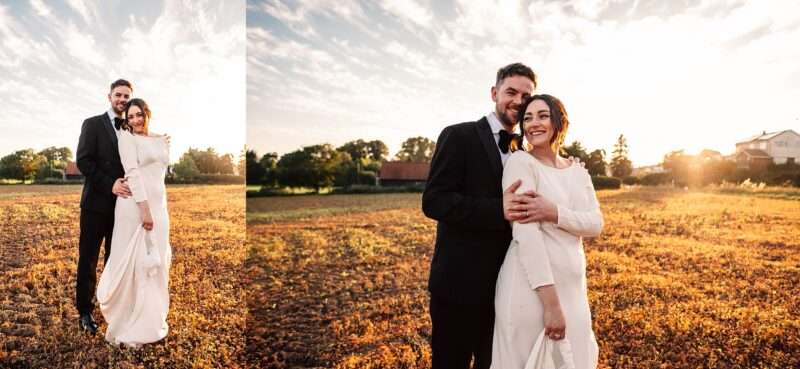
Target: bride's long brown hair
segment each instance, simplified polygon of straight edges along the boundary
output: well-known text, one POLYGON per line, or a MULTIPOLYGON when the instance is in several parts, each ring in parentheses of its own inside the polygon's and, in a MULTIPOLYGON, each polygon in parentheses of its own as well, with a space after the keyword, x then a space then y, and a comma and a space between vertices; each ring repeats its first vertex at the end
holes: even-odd
POLYGON ((520 134, 511 141, 510 148, 512 152, 523 149, 523 142, 525 134, 524 129, 523 120, 528 107, 534 100, 541 100, 546 103, 550 111, 550 119, 554 129, 554 133, 550 140, 551 147, 557 154, 560 147, 564 142, 569 125, 569 119, 565 108, 562 102, 557 98, 553 96, 545 94, 538 94, 526 98, 519 107, 517 121, 519 128, 520 134))

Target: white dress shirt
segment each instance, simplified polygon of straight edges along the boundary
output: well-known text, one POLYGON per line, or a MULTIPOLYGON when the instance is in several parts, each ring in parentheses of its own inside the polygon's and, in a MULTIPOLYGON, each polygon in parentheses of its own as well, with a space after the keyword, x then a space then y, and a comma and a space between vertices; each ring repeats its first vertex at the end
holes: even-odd
POLYGON ((120 132, 114 127, 114 118, 116 118, 117 117, 113 109, 109 109, 107 112, 107 113, 109 117, 112 130, 116 133, 117 138, 119 139, 120 132))
POLYGON ((500 130, 504 130, 504 127, 497 117, 495 112, 492 112, 486 116, 490 126, 496 146, 501 157, 501 160, 504 166, 506 161, 511 154, 511 152, 503 153, 497 145, 499 141, 499 134, 500 130))

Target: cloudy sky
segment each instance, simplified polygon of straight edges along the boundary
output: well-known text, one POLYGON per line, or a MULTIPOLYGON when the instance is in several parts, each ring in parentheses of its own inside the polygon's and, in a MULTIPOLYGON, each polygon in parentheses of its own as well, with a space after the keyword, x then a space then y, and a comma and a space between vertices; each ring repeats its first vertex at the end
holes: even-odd
POLYGON ((247 2, 248 145, 260 152, 286 153, 306 145, 327 142, 337 145, 358 138, 384 140, 394 156, 405 138, 421 135, 434 139, 445 125, 477 119, 494 109, 489 93, 497 68, 518 60, 531 66, 540 77, 539 92, 555 95, 564 101, 572 122, 567 141, 580 140, 586 147, 610 149, 620 133, 628 137, 631 157, 636 166, 658 163, 666 152, 684 148, 692 154, 706 147, 727 154, 733 152, 735 142, 766 130, 800 129, 800 2, 795 0, 775 1, 706 0, 668 1, 653 0, 493 1, 446 0, 354 1, 321 0, 305 2, 268 0, 247 2))
POLYGON ((238 156, 245 143, 245 1, 178 1, 30 0, 0 1, 0 128, 0 156, 24 148, 40 149, 50 146, 67 146, 76 151, 82 120, 109 109, 107 96, 110 83, 118 78, 128 78, 134 85, 134 96, 145 99, 153 112, 151 131, 172 135, 171 161, 175 161, 190 147, 200 148, 213 147, 219 152, 229 152, 238 156))

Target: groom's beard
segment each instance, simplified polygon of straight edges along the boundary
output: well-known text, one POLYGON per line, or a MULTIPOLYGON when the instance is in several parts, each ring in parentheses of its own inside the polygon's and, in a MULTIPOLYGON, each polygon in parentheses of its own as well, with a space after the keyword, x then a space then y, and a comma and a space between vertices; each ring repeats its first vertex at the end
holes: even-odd
MULTIPOLYGON (((515 118, 511 118, 507 115, 509 115, 509 109, 506 109, 505 111, 500 114, 496 114, 498 115, 501 122, 504 126, 506 128, 513 129, 515 125, 515 121, 514 123, 515 118)), ((513 114, 516 115, 516 113, 513 114)))
POLYGON ((122 112, 123 114, 125 104, 124 104, 120 107, 116 106, 112 106, 112 109, 114 112, 118 117, 122 117, 122 112))

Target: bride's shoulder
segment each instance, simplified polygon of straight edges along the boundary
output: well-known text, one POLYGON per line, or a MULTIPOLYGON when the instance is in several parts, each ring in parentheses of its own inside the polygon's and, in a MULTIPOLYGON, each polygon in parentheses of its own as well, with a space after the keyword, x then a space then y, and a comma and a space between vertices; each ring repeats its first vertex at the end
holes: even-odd
POLYGON ((516 170, 534 170, 536 166, 536 160, 533 156, 523 150, 519 150, 512 153, 507 159, 505 163, 504 168, 509 168, 513 167, 518 169, 516 170))
POLYGON ((531 159, 535 160, 532 155, 531 155, 523 150, 518 150, 511 153, 511 154, 506 161, 506 165, 507 164, 511 162, 516 163, 521 163, 530 162, 531 159))
POLYGON ((535 159, 534 157, 524 150, 517 150, 513 152, 512 152, 508 160, 514 159, 515 160, 526 160, 535 159))
POLYGON ((119 136, 117 136, 121 139, 133 139, 133 137, 136 137, 131 132, 126 129, 119 129, 119 136))

